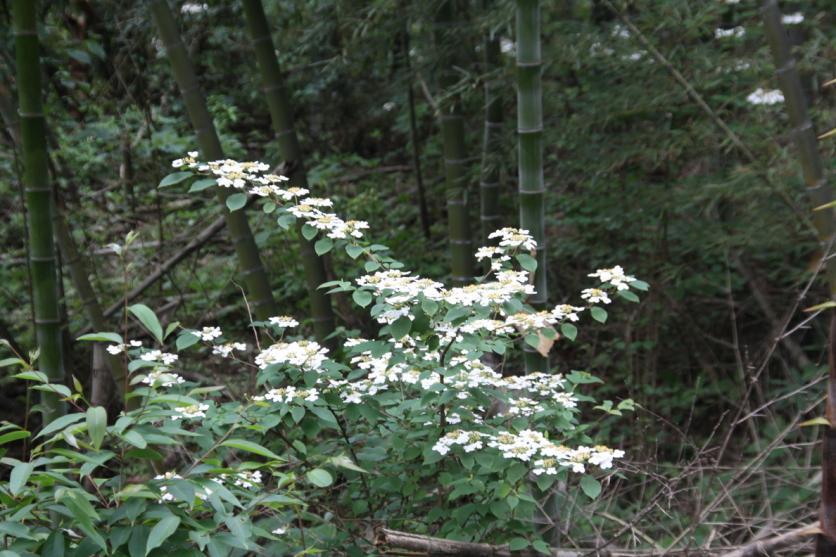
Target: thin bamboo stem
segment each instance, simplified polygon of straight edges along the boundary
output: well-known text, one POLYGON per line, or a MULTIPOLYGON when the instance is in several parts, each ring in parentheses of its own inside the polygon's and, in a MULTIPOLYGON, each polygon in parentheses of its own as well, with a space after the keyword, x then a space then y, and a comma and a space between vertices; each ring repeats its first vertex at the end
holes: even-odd
MULTIPOLYGON (((291 103, 277 58, 263 6, 260 0, 244 0, 243 5, 246 22, 262 79, 263 90, 278 144, 279 155, 284 159, 291 183, 297 186, 307 188, 308 184, 304 160, 294 125, 291 103)), ((316 254, 312 241, 305 240, 299 233, 299 239, 315 334, 320 341, 324 341, 335 331, 335 321, 330 299, 318 286, 327 281, 326 271, 323 259, 316 254)))
MULTIPOLYGON (((193 66, 181 37, 167 0, 149 0, 149 8, 170 61, 174 77, 178 84, 203 157, 210 160, 219 160, 224 158, 220 141, 193 66)), ((260 319, 265 319, 276 314, 278 309, 273 297, 269 280, 244 211, 228 211, 225 204, 226 197, 232 193, 227 188, 215 188, 225 216, 226 225, 238 259, 250 304, 256 317, 260 319)))
POLYGON ((480 220, 483 245, 488 243, 488 234, 502 227, 502 218, 499 212, 499 195, 501 187, 501 156, 503 116, 501 89, 501 82, 496 74, 500 67, 501 54, 498 36, 486 34, 484 45, 484 71, 487 76, 484 83, 485 104, 484 109, 484 122, 480 184, 480 220))
MULTIPOLYGON (((14 26, 21 146, 26 205, 29 212, 28 231, 30 251, 29 255, 33 290, 36 335, 39 349, 38 367, 53 383, 63 383, 65 379, 63 357, 55 246, 53 240, 52 217, 52 187, 49 179, 46 128, 41 97, 41 70, 37 29, 37 3, 32 0, 13 0, 12 7, 14 26)), ((41 409, 44 425, 64 413, 64 406, 57 394, 41 392, 41 409)))

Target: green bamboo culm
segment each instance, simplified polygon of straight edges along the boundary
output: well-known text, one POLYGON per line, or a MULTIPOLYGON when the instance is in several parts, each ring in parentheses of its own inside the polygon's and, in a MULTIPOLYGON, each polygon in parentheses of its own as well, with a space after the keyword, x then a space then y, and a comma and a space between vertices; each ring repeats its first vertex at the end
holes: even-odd
MULTIPOLYGON (((486 34, 484 45, 484 71, 486 76, 484 84, 485 103, 484 108, 484 123, 480 180, 480 216, 482 243, 488 245, 488 234, 503 226, 499 208, 500 178, 502 142, 503 112, 501 91, 502 85, 499 75, 501 57, 499 36, 490 32, 486 34)), ((489 3, 485 1, 485 9, 489 8, 489 3)))
POLYGON ((467 284, 473 280, 475 267, 468 198, 468 162, 466 158, 464 119, 462 115, 458 92, 454 91, 458 81, 455 68, 457 60, 456 53, 461 50, 453 44, 454 32, 456 28, 455 8, 453 0, 445 0, 439 8, 435 22, 438 59, 440 63, 439 80, 442 100, 439 107, 448 219, 448 240, 450 248, 452 282, 457 285, 467 284))
MULTIPOLYGON (((41 97, 41 71, 37 30, 37 3, 33 0, 12 0, 12 13, 14 26, 21 146, 25 200, 28 212, 28 232, 30 265, 33 288, 35 326, 39 355, 37 367, 53 383, 63 383, 65 379, 62 349, 61 328, 55 247, 53 240, 52 213, 52 188, 49 180, 46 126, 41 97)), ((41 392, 41 409, 44 425, 64 414, 64 404, 56 393, 41 392)))
MULTIPOLYGON (((291 103, 276 55, 267 20, 261 0, 242 0, 246 22, 262 79, 262 86, 278 145, 279 155, 285 162, 291 185, 307 188, 308 182, 303 157, 294 125, 291 103)), ((299 233, 300 247, 310 303, 314 329, 317 339, 323 342, 335 331, 335 322, 330 299, 319 286, 327 281, 325 266, 322 258, 316 254, 313 242, 303 238, 299 233)))
MULTIPOLYGON (((518 188, 520 208, 520 227, 529 231, 537 243, 536 259, 537 263, 534 282, 536 293, 528 300, 535 308, 544 309, 548 298, 546 267, 546 240, 544 230, 544 181, 542 151, 543 117, 542 110, 540 18, 539 0, 517 0, 516 11, 517 120, 518 144, 518 188)), ((524 346, 526 372, 547 371, 549 362, 527 343, 524 346)))
MULTIPOLYGON (((173 75, 178 84, 187 111, 196 135, 199 148, 204 159, 219 160, 224 158, 220 141, 193 66, 179 32, 167 0, 149 0, 149 7, 172 68, 173 75)), ((232 193, 226 188, 217 187, 217 194, 223 208, 229 235, 235 249, 250 305, 256 318, 264 319, 277 314, 278 308, 273 298, 271 287, 244 210, 230 211, 226 208, 225 200, 232 193)))
MULTIPOLYGON (((813 208, 820 207, 835 200, 833 191, 827 180, 818 147, 816 135, 810 118, 801 80, 792 53, 792 45, 783 24, 777 0, 765 0, 761 9, 766 35, 775 65, 777 81, 784 96, 786 108, 792 128, 791 133, 799 159, 809 201, 813 208)), ((832 314, 830 324, 828 393, 825 414, 832 425, 824 429, 822 448, 822 475, 820 521, 821 534, 817 535, 816 557, 831 557, 836 555, 836 426, 836 333, 836 314, 832 314)), ((836 208, 831 207, 813 211, 813 220, 826 262, 826 274, 829 284, 831 301, 836 301, 836 259, 832 255, 836 230, 836 208)))

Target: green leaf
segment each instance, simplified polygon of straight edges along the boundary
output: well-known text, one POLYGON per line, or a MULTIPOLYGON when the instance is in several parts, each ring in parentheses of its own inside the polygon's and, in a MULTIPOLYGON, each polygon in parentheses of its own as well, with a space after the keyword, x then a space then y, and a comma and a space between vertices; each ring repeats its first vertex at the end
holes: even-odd
POLYGON ((146 541, 145 552, 146 557, 153 549, 161 546, 165 540, 175 533, 182 520, 178 517, 173 515, 164 518, 157 523, 151 530, 146 541))
POLYGON ((128 307, 128 311, 135 316, 144 327, 162 344, 163 340, 163 329, 155 313, 147 306, 143 304, 135 304, 128 307))
POLYGON ((315 243, 314 248, 316 254, 321 256, 327 253, 332 249, 333 245, 333 240, 327 237, 323 237, 315 243))
POLYGON ((16 365, 24 365, 27 363, 20 358, 15 357, 11 357, 0 360, 0 368, 5 367, 16 365))
POLYGON ((147 442, 143 436, 138 432, 134 430, 129 430, 122 435, 123 439, 130 444, 140 449, 145 449, 147 446, 147 442))
POLYGON ((545 541, 541 540, 535 540, 532 544, 533 548, 540 553, 547 555, 552 555, 553 553, 548 545, 545 541))
POLYGON ((198 336, 193 333, 189 331, 185 331, 178 336, 176 342, 175 341, 176 349, 179 351, 183 350, 195 344, 200 340, 198 336))
POLYGON ((601 485, 599 481, 593 477, 589 475, 585 475, 581 478, 580 485, 582 491, 591 499, 596 499, 601 492, 601 485))
POLYGON ((629 283, 629 286, 638 290, 642 291, 646 291, 649 289, 649 285, 646 281, 636 280, 629 283))
POLYGON ((287 230, 292 226, 296 219, 294 215, 286 213, 277 218, 277 223, 282 229, 287 230))
POLYGON ((188 191, 188 193, 200 192, 217 184, 215 178, 203 178, 205 179, 196 180, 191 186, 188 191))
POLYGON ((399 339, 406 335, 410 330, 412 326, 412 321, 406 316, 402 316, 390 325, 390 333, 394 339, 399 339))
POLYGON ((602 308, 597 306, 590 307, 590 313, 592 318, 601 323, 606 323, 608 316, 607 311, 602 308))
POLYGON ((562 334, 567 338, 572 341, 576 340, 577 334, 577 327, 570 323, 562 323, 560 329, 562 334))
POLYGON ((25 371, 12 376, 13 378, 44 383, 48 383, 49 379, 44 373, 37 371, 25 371))
POLYGON ((27 462, 21 462, 14 466, 10 474, 9 484, 9 490, 12 495, 16 496, 20 493, 34 469, 34 464, 27 462))
POLYGON ((425 299, 421 303, 421 307, 424 312, 429 316, 434 315, 438 310, 438 303, 432 300, 425 299))
POLYGON ((225 201, 227 207, 230 211, 234 211, 238 210, 242 208, 246 205, 247 201, 247 195, 244 193, 235 193, 228 196, 225 201))
POLYGON ((281 457, 268 449, 256 443, 247 440, 239 439, 229 439, 220 444, 223 446, 234 448, 259 455, 274 460, 284 461, 281 457))
POLYGON ((516 258, 522 268, 527 271, 531 273, 535 272, 537 268, 537 260, 529 254, 520 254, 516 255, 516 258))
POLYGON ((19 430, 0 435, 0 445, 2 445, 22 439, 30 437, 31 433, 25 430, 19 430))
POLYGON ((111 332, 97 332, 80 336, 75 340, 82 341, 89 341, 112 342, 118 344, 124 343, 121 335, 111 332))
POLYGON ((372 299, 372 294, 366 290, 362 290, 358 289, 353 292, 352 297, 355 303, 362 307, 367 307, 371 303, 372 299))
POLYGON ((86 420, 88 432, 93 445, 96 450, 100 448, 105 436, 107 425, 107 414, 105 408, 101 407, 89 407, 86 413, 86 420))
POLYGON ((158 186, 160 188, 168 187, 174 185, 183 181, 193 176, 193 173, 188 171, 182 171, 180 172, 176 172, 168 175, 161 180, 158 186))
POLYGON ((94 520, 98 521, 98 516, 88 501, 82 496, 74 491, 67 491, 61 499, 60 502, 66 506, 73 516, 75 520, 74 526, 77 526, 83 532, 104 551, 107 552, 107 546, 105 540, 98 532, 93 523, 94 520))
POLYGON ((521 551, 529 546, 529 542, 525 538, 517 537, 511 539, 508 544, 509 550, 514 551, 521 551))
POLYGON ((821 426, 830 426, 830 421, 825 417, 817 417, 800 423, 798 427, 821 426))
POLYGON ((364 251, 364 248, 356 245, 349 244, 345 246, 345 250, 348 256, 353 259, 357 259, 364 251))
POLYGON ((306 477, 311 484, 322 488, 330 486, 333 482, 333 476, 327 471, 320 468, 316 468, 307 472, 306 477))
POLYGON ((318 233, 317 229, 307 224, 304 224, 301 229, 302 236, 307 240, 312 240, 318 233))
POLYGON ((354 471, 367 474, 370 473, 356 464, 352 459, 345 455, 338 455, 327 460, 327 463, 354 471))
POLYGON ((56 383, 49 383, 51 384, 39 385, 33 386, 32 389, 44 392, 52 393, 56 393, 63 397, 71 397, 72 393, 68 387, 64 385, 56 383))
POLYGON ((56 419, 51 422, 36 435, 36 439, 60 430, 85 418, 85 414, 81 413, 76 413, 72 414, 67 414, 56 419))
POLYGON ((640 301, 637 295, 627 290, 618 291, 618 295, 626 300, 634 303, 638 303, 640 301))

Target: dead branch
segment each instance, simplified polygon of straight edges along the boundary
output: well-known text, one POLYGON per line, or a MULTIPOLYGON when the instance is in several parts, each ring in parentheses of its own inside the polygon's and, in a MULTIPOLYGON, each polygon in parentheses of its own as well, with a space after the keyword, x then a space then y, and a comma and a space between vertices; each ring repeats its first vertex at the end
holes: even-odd
POLYGON ((750 543, 740 547, 733 551, 721 555, 721 557, 759 557, 773 554, 773 552, 804 542, 808 538, 817 535, 820 531, 818 523, 814 523, 790 531, 780 535, 750 543))

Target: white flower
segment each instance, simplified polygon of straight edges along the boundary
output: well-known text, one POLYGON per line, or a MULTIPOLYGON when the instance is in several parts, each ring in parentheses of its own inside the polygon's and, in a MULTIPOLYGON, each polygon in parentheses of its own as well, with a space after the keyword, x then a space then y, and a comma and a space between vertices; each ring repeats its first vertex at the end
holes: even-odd
POLYGON ((757 105, 772 105, 784 102, 784 94, 779 90, 764 90, 763 88, 759 88, 747 96, 747 100, 750 104, 757 105))
POLYGON ((500 238, 499 247, 522 248, 528 251, 534 251, 537 245, 532 236, 530 235, 528 230, 509 227, 505 227, 489 234, 488 239, 500 238))
POLYGON ((291 327, 295 327, 299 325, 298 321, 292 317, 281 315, 283 316, 270 317, 268 321, 272 325, 285 328, 291 327))
POLYGON ((225 474, 221 474, 221 478, 224 480, 232 479, 235 486, 241 487, 247 489, 257 489, 262 483, 262 476, 261 471, 257 470, 252 471, 244 470, 243 471, 239 471, 232 475, 225 474))
POLYGON ((212 354, 217 355, 224 357, 229 357, 233 351, 242 351, 246 350, 247 346, 245 343, 236 342, 234 343, 228 343, 220 345, 215 345, 212 350, 212 354))
POLYGON ((384 103, 382 107, 385 112, 389 112, 395 109, 396 107, 396 103, 391 101, 387 101, 389 102, 384 103))
POLYGON ((512 40, 506 37, 501 37, 500 42, 500 49, 502 53, 507 54, 513 54, 516 49, 516 43, 512 40))
POLYGON ((178 360, 178 356, 175 354, 161 352, 160 350, 155 349, 144 353, 139 356, 141 360, 150 362, 159 361, 166 365, 170 365, 178 360))
POLYGON ((719 28, 715 29, 715 33, 714 34, 716 39, 729 38, 727 37, 739 38, 745 36, 745 28, 741 26, 737 26, 729 29, 719 28))
POLYGON ((193 419, 205 417, 205 411, 209 409, 209 404, 198 403, 200 404, 182 407, 178 408, 178 413, 172 416, 172 420, 189 419, 193 419))
POLYGON ((272 530, 272 534, 280 536, 283 535, 287 532, 287 528, 285 527, 277 527, 276 529, 272 530))
POLYGON ((219 337, 222 336, 222 330, 218 327, 203 327, 201 331, 195 331, 195 334, 202 340, 206 342, 210 342, 219 337))
POLYGON ((805 20, 804 15, 800 12, 795 12, 797 13, 783 15, 781 20, 783 24, 788 25, 800 24, 805 20))
POLYGON ((606 292, 600 289, 594 288, 589 288, 583 290, 581 294, 581 298, 587 300, 589 303, 594 304, 600 303, 607 304, 611 303, 611 300, 606 292))
POLYGON ((148 385, 166 387, 170 387, 175 385, 184 383, 186 381, 182 377, 175 373, 167 372, 163 370, 154 370, 146 375, 141 382, 148 385))
POLYGON ((208 10, 208 4, 204 3, 186 2, 181 7, 181 14, 198 14, 207 10, 208 10))
POLYGON ((623 269, 619 264, 609 269, 600 269, 588 275, 590 277, 597 278, 603 283, 608 283, 613 286, 618 290, 629 290, 629 283, 635 281, 637 278, 625 274, 623 269))

